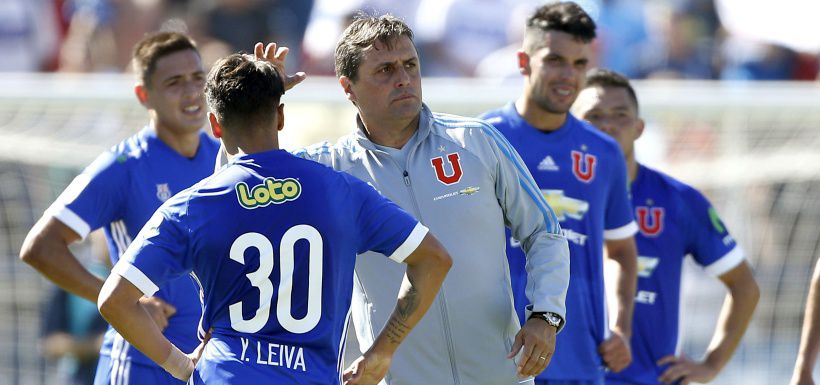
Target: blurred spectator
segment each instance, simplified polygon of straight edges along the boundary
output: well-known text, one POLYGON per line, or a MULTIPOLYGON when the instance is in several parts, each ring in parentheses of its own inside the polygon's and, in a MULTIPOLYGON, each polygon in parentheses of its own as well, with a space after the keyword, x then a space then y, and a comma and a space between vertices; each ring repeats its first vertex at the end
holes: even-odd
POLYGON ((600 18, 596 20, 598 27, 598 36, 596 40, 599 53, 599 63, 601 67, 608 68, 625 75, 628 78, 634 78, 641 75, 641 65, 643 56, 650 46, 649 34, 647 29, 646 4, 643 0, 609 0, 602 3, 603 8, 600 14, 600 18))
POLYGON ((53 0, 1 0, 0 5, 0 58, 0 72, 18 72, 41 71, 51 69, 59 43, 60 31, 57 10, 53 0))
POLYGON ((73 0, 67 2, 65 13, 70 21, 66 37, 61 49, 60 70, 68 72, 120 72, 127 68, 131 58, 131 48, 148 32, 158 29, 166 11, 163 0, 73 0))
POLYGON ((669 4, 653 3, 648 13, 650 17, 650 28, 654 30, 650 35, 656 37, 652 45, 643 56, 645 60, 643 64, 642 77, 651 78, 710 79, 716 78, 716 70, 713 66, 713 54, 715 50, 715 42, 711 24, 707 21, 711 18, 703 18, 699 15, 687 13, 687 8, 669 4))
POLYGON ((93 384, 101 342, 106 329, 106 324, 98 312, 95 304, 70 294, 54 286, 48 299, 44 314, 44 325, 42 346, 44 356, 49 359, 59 360, 58 371, 66 383, 74 385, 89 385, 93 384))
POLYGON ((424 58, 421 69, 425 76, 453 76, 457 77, 474 76, 477 65, 488 54, 508 45, 510 41, 508 33, 512 12, 517 2, 512 0, 425 0, 420 3, 416 21, 416 44, 421 52, 420 57, 424 58))
POLYGON ((280 45, 289 47, 288 64, 289 68, 301 68, 300 61, 302 43, 307 25, 313 6, 313 0, 216 0, 210 4, 200 2, 193 5, 198 8, 194 13, 200 14, 199 20, 194 21, 197 38, 206 63, 210 62, 209 57, 219 57, 236 52, 246 52, 257 42, 276 42, 280 45))

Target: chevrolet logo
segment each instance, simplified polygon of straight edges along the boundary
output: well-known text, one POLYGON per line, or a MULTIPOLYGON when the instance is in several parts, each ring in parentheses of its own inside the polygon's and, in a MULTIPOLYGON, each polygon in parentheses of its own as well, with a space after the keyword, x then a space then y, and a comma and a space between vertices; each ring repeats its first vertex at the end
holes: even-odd
POLYGON ((589 209, 589 204, 585 201, 565 196, 563 190, 546 190, 546 189, 541 192, 556 215, 559 221, 564 221, 567 217, 578 220, 581 220, 589 209))

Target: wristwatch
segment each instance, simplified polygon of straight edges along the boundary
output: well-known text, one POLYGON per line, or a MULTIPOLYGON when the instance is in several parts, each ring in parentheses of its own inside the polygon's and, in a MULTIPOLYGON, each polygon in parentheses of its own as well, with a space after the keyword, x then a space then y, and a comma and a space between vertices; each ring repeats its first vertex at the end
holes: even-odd
POLYGON ((560 330, 562 325, 564 321, 558 314, 551 312, 534 312, 530 315, 529 319, 537 318, 545 321, 551 326, 555 327, 555 328, 560 330))

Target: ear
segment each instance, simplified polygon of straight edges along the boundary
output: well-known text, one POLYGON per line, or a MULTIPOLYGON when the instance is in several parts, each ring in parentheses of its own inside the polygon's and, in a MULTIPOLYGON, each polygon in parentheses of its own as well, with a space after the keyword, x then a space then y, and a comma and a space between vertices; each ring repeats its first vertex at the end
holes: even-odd
POLYGON ((147 89, 144 84, 139 83, 134 86, 134 92, 140 104, 146 107, 149 107, 147 103, 148 103, 148 93, 147 89))
POLYGON ((342 87, 346 95, 348 100, 349 100, 355 104, 357 99, 355 94, 352 89, 352 81, 346 76, 341 76, 339 79, 339 83, 342 87))
POLYGON ((636 131, 636 135, 634 139, 632 140, 636 140, 641 137, 644 131, 645 127, 645 123, 643 119, 638 119, 638 126, 636 131))
POLYGON ((520 74, 525 75, 531 75, 530 60, 530 56, 523 50, 519 50, 516 52, 517 58, 517 63, 520 74))
POLYGON ((283 129, 284 125, 285 118, 284 111, 284 105, 282 102, 277 108, 277 114, 278 118, 277 127, 277 131, 281 131, 283 129))
POLYGON ((208 115, 209 120, 212 132, 214 137, 218 139, 222 138, 222 128, 217 119, 217 118, 213 112, 209 112, 208 115))

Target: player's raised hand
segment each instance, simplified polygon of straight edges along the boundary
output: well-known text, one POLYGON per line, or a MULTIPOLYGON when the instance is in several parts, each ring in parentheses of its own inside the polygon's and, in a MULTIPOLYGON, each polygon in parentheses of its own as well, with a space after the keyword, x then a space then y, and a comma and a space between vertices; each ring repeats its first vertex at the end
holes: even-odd
POLYGON ((140 305, 146 310, 159 328, 163 330, 168 326, 169 318, 173 316, 176 312, 176 308, 159 298, 155 297, 142 297, 139 301, 140 305))
POLYGON ((628 338, 621 334, 620 332, 613 330, 609 338, 600 345, 599 344, 598 350, 606 366, 613 372, 619 372, 628 367, 632 360, 630 344, 628 338))
POLYGON ((369 351, 352 363, 351 366, 344 371, 343 376, 343 385, 376 385, 385 377, 392 361, 392 356, 388 356, 377 354, 369 351))
POLYGON ((687 385, 691 383, 709 383, 716 377, 718 370, 703 362, 694 361, 683 355, 679 356, 670 355, 662 358, 656 364, 663 365, 669 364, 671 366, 657 379, 661 382, 665 384, 679 383, 681 385, 687 385))
POLYGON ((268 43, 266 47, 262 42, 257 42, 254 48, 254 51, 256 59, 270 62, 277 68, 283 77, 284 86, 286 91, 292 88, 303 81, 306 77, 305 72, 297 72, 289 76, 286 72, 285 65, 285 60, 290 49, 286 47, 277 47, 277 43, 268 43))
POLYGON ((542 320, 533 318, 528 320, 517 334, 511 350, 507 358, 513 359, 517 356, 519 357, 516 363, 518 375, 522 377, 536 376, 546 369, 554 352, 556 335, 557 329, 542 320))

